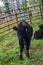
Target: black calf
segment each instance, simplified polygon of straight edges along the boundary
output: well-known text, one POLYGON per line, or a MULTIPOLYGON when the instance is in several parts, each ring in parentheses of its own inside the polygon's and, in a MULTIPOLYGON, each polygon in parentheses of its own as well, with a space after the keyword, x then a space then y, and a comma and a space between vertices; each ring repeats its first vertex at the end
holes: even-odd
POLYGON ((43 39, 43 25, 42 23, 39 27, 40 29, 34 33, 34 38, 37 39, 43 39))
POLYGON ((13 27, 14 30, 17 30, 18 39, 19 39, 20 51, 20 59, 22 59, 22 53, 24 49, 24 45, 26 45, 26 54, 28 58, 29 56, 29 52, 28 52, 30 45, 31 39, 33 32, 33 30, 31 26, 26 22, 25 21, 24 19, 22 22, 18 24, 18 27, 13 27))

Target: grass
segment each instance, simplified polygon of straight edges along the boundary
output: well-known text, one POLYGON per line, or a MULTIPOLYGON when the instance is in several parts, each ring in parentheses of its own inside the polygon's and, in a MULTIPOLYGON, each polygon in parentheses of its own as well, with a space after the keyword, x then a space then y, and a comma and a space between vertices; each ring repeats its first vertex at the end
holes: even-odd
MULTIPOLYGON (((43 65, 43 39, 41 40, 36 40, 32 38, 29 52, 30 52, 30 57, 29 60, 26 56, 26 50, 24 48, 23 57, 23 61, 20 60, 19 55, 19 50, 20 50, 18 42, 17 33, 16 35, 17 31, 16 33, 15 31, 7 35, 5 35, 0 37, 0 65, 43 65)), ((34 32, 37 30, 39 25, 43 23, 42 21, 34 24, 32 24, 32 25, 34 32)))

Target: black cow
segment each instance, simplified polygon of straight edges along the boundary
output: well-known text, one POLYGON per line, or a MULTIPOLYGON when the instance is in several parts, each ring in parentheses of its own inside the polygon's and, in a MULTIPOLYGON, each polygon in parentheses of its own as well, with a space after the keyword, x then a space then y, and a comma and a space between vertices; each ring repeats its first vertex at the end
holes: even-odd
POLYGON ((37 39, 43 39, 43 25, 42 23, 39 27, 39 30, 34 33, 34 38, 37 39))
POLYGON ((22 53, 24 49, 24 45, 26 45, 26 54, 29 59, 29 52, 28 51, 30 46, 31 38, 33 33, 33 29, 24 19, 22 22, 18 24, 18 27, 13 27, 13 29, 17 31, 18 39, 19 39, 20 51, 20 59, 22 59, 22 53))

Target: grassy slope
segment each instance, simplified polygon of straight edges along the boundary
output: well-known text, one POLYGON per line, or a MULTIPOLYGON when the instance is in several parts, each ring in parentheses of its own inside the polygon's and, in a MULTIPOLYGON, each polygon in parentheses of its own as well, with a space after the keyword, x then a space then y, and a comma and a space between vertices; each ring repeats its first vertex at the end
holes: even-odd
MULTIPOLYGON (((24 49, 23 56, 23 61, 20 60, 19 55, 19 48, 17 35, 15 31, 13 32, 8 35, 7 35, 0 37, 0 65, 43 65, 43 39, 41 40, 36 40, 32 38, 30 49, 30 57, 29 60, 26 56, 26 53, 24 49)), ((34 30, 34 32, 38 29, 38 25, 39 25, 43 22, 38 23, 40 22, 33 24, 32 25, 32 26, 34 30)))

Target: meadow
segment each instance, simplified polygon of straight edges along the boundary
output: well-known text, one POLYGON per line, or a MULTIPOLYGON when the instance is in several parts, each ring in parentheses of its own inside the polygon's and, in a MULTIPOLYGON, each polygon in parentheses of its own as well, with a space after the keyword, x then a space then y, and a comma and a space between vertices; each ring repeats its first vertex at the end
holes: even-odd
MULTIPOLYGON (((18 42, 19 43, 17 36, 17 32, 15 31, 12 32, 7 35, 0 36, 0 65, 43 65, 43 39, 39 40, 35 40, 34 38, 34 34, 31 41, 30 49, 29 50, 30 56, 29 60, 26 56, 26 49, 24 48, 23 56, 23 60, 21 61, 19 57, 19 50, 20 50, 19 46, 18 42)), ((34 30, 33 35, 34 33, 34 32, 40 28, 37 27, 41 24, 43 24, 43 20, 41 20, 41 21, 30 25, 33 27, 33 32, 34 30)))

